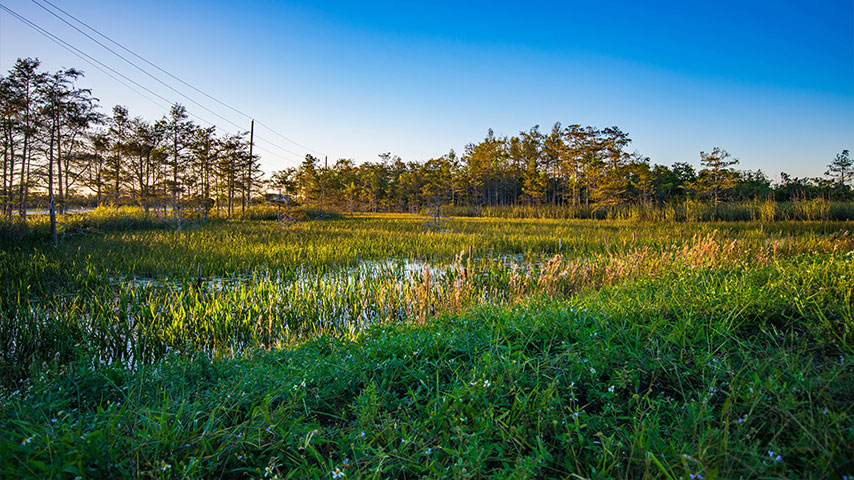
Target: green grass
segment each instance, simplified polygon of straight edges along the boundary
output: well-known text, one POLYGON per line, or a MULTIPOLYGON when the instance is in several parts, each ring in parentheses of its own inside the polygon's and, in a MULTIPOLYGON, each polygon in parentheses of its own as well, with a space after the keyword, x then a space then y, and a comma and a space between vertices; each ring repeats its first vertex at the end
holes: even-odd
POLYGON ((55 249, 38 243, 0 249, 3 279, 0 335, 7 385, 0 395, 0 476, 12 478, 271 478, 328 478, 340 471, 348 478, 572 478, 784 478, 838 478, 854 474, 849 448, 854 440, 854 318, 851 283, 854 256, 849 223, 639 224, 612 222, 458 219, 447 222, 448 232, 433 232, 412 216, 373 216, 298 223, 285 230, 276 223, 240 222, 191 225, 185 233, 146 229, 74 236, 55 249), (358 252, 362 260, 414 257, 434 266, 413 276, 400 265, 356 272, 348 268, 358 252), (195 283, 200 262, 205 276, 231 274, 234 286, 221 289, 195 283), (142 274, 156 283, 114 281, 142 274), (509 252, 520 267, 493 258, 509 252), (341 320, 374 317, 361 325, 341 320))
POLYGON ((836 274, 851 271, 851 255, 827 259, 662 278, 606 288, 564 303, 542 298, 508 308, 482 307, 457 315, 439 317, 427 325, 377 328, 354 340, 323 337, 298 347, 254 354, 236 360, 178 359, 140 369, 65 367, 49 373, 26 390, 4 396, 0 427, 7 452, 2 469, 11 477, 67 475, 159 478, 262 477, 267 466, 284 478, 323 477, 340 468, 349 478, 502 476, 515 478, 580 476, 594 478, 683 478, 700 472, 704 478, 763 477, 832 478, 853 472, 849 446, 854 437, 851 345, 839 341, 836 324, 824 324, 815 311, 851 326, 836 274))
POLYGON ((169 352, 189 356, 201 351, 217 356, 231 356, 253 348, 276 348, 323 334, 353 337, 372 324, 425 322, 434 314, 460 311, 473 304, 508 305, 522 298, 544 294, 565 298, 583 290, 677 270, 759 260, 766 263, 793 256, 854 249, 854 241, 849 235, 827 234, 843 224, 688 224, 675 231, 673 225, 515 220, 464 219, 447 222, 448 232, 426 230, 417 216, 382 216, 298 223, 286 230, 274 222, 240 222, 191 225, 183 232, 146 229, 76 236, 56 248, 39 244, 0 250, 0 272, 6 280, 0 288, 0 347, 0 380, 13 383, 37 372, 45 364, 87 360, 94 366, 110 362, 156 363, 169 352), (355 258, 365 262, 356 276, 355 258), (389 263, 369 263, 389 257, 396 260, 389 263))

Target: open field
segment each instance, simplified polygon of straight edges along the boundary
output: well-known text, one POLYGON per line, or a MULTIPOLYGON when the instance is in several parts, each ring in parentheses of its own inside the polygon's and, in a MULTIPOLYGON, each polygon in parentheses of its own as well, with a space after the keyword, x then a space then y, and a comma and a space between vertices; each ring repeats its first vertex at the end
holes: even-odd
POLYGON ((849 447, 854 441, 854 321, 851 280, 854 273, 854 226, 849 222, 649 223, 607 221, 458 218, 444 220, 438 231, 416 215, 368 215, 291 224, 262 221, 194 223, 179 233, 166 224, 137 220, 115 229, 87 228, 66 236, 57 248, 30 241, 3 244, 0 254, 0 447, 3 476, 199 478, 315 477, 358 478, 470 477, 695 478, 837 478, 854 473, 849 447))

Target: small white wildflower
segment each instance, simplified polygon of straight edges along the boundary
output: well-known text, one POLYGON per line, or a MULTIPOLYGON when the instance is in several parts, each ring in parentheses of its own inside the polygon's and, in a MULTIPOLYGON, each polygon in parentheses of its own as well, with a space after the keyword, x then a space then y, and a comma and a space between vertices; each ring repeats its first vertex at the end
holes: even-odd
POLYGON ((611 385, 608 389, 609 392, 612 393, 615 391, 615 386, 613 385, 611 385))
POLYGON ((428 447, 425 451, 425 454, 429 455, 430 453, 431 455, 432 449, 428 447))
POLYGON ((360 433, 360 437, 364 438, 366 435, 364 431, 360 433))
POLYGON ((21 445, 27 445, 31 443, 33 437, 27 437, 22 440, 21 445))
POLYGON ((590 371, 592 374, 596 374, 596 372, 595 368, 591 367, 590 366, 590 371))
POLYGON ((266 477, 270 475, 272 473, 273 469, 271 466, 267 466, 265 469, 265 472, 264 477, 266 477))
POLYGON ((345 475, 345 473, 338 468, 336 468, 335 471, 332 472, 332 478, 334 479, 343 478, 345 475))

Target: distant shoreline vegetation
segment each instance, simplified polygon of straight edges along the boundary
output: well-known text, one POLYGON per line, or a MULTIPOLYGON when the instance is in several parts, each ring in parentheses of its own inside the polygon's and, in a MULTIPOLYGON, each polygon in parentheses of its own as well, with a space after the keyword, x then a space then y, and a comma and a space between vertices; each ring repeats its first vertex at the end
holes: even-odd
POLYGON ((782 172, 782 181, 774 185, 762 170, 736 170, 739 161, 719 147, 700 153, 700 170, 680 161, 669 167, 655 164, 640 152, 630 152, 630 136, 615 126, 604 128, 556 123, 548 132, 536 126, 511 137, 496 137, 491 129, 483 140, 467 145, 462 156, 454 152, 423 162, 406 162, 389 152, 380 155, 380 161, 357 164, 351 159, 323 160, 308 153, 300 166, 274 172, 266 179, 251 146, 249 132, 218 134, 215 127, 203 128, 191 122, 185 107, 176 103, 162 119, 153 122, 131 115, 125 106, 114 106, 111 117, 100 113, 93 92, 75 85, 82 73, 74 69, 40 73, 38 59, 19 59, 6 76, 0 77, 0 144, 3 162, 0 186, 0 213, 9 221, 35 207, 61 213, 78 207, 129 206, 171 213, 180 228, 183 209, 199 212, 205 220, 212 211, 224 212, 227 219, 257 203, 287 204, 349 212, 417 212, 429 209, 438 217, 444 211, 460 215, 571 218, 638 218, 683 220, 784 218, 789 219, 851 219, 851 206, 841 203, 854 200, 851 184, 854 172, 848 149, 830 159, 824 177, 796 178, 782 172))

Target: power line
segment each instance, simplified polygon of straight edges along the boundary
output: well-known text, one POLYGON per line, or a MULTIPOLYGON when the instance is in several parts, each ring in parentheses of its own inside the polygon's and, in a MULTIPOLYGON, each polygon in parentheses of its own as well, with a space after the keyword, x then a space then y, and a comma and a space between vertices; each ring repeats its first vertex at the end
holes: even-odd
MULTIPOLYGON (((91 26, 54 4, 48 0, 40 0, 42 1, 90 30, 105 39, 171 78, 227 108, 249 119, 254 117, 218 99, 178 77, 148 60, 91 26)), ((152 75, 124 57, 63 19, 36 1, 32 0, 36 4, 61 20, 76 30, 142 71, 167 87, 189 99, 190 98, 182 94, 164 82, 152 75)), ((286 136, 280 133, 271 127, 256 119, 256 123, 266 128, 274 134, 306 150, 310 151, 319 155, 323 155, 322 153, 305 146, 286 136)), ((221 118, 224 118, 203 106, 201 107, 207 110, 221 118)), ((276 146, 281 149, 293 153, 285 148, 276 146)), ((193 102, 200 106, 197 102, 193 102)))
POLYGON ((177 94, 189 100, 193 103, 239 129, 242 127, 202 105, 194 101, 179 91, 143 69, 134 63, 75 26, 58 15, 37 2, 36 0, 32 0, 35 4, 49 13, 61 21, 107 50, 136 68, 148 76, 171 90, 177 94))
MULTIPOLYGON (((186 95, 147 71, 132 61, 117 52, 69 22, 35 0, 32 0, 35 4, 75 30, 137 69, 146 75, 189 101, 199 107, 240 130, 243 127, 216 112, 186 95)), ((277 145, 272 142, 267 142, 273 146, 291 154, 300 156, 300 154, 281 146, 277 145)), ((83 23, 79 20, 50 3, 46 2, 78 21, 78 22, 83 23)), ((84 23, 90 29, 92 28, 84 23)))
MULTIPOLYGON (((174 103, 169 100, 96 59, 21 15, 0 3, 0 7, 23 23, 71 53, 85 61, 109 77, 143 97, 159 107, 165 110, 169 108, 135 89, 120 79, 116 77, 116 75, 138 87, 163 101, 168 105, 174 103)), ((202 117, 197 114, 188 112, 189 115, 211 126, 216 124, 202 117)), ((280 159, 290 160, 281 155, 264 148, 261 149, 280 159)), ((271 143, 271 144, 300 158, 301 155, 271 143)))
MULTIPOLYGON (((128 85, 105 69, 113 70, 105 66, 99 66, 100 62, 89 56, 63 41, 46 30, 13 11, 1 3, 0 8, 12 15, 20 21, 44 36, 85 61, 131 90, 150 101, 161 108, 168 108, 128 85)), ((167 102, 167 104, 171 102, 131 80, 127 80, 163 100, 167 102)), ((124 78, 127 78, 117 72, 114 72, 124 78)))

